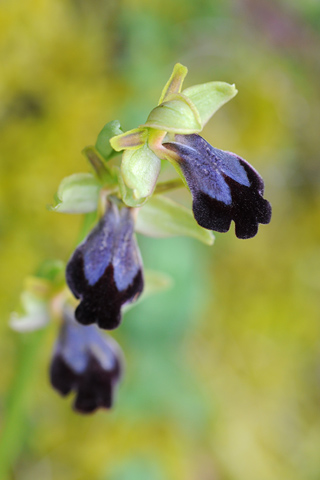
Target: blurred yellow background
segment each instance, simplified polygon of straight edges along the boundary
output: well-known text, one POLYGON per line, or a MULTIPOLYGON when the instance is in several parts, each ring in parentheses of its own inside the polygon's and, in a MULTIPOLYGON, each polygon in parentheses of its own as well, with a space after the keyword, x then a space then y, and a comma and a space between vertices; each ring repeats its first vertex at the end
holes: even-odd
POLYGON ((240 93, 214 116, 202 135, 216 147, 235 152, 251 163, 264 177, 266 198, 273 204, 273 217, 270 226, 261 226, 255 238, 243 241, 236 239, 232 228, 228 234, 217 234, 214 247, 206 247, 186 238, 156 240, 138 237, 145 265, 171 274, 175 281, 174 288, 145 301, 128 313, 114 335, 126 354, 126 372, 113 410, 83 417, 71 412, 70 399, 62 399, 50 388, 47 371, 58 326, 53 324, 43 336, 39 353, 31 365, 24 389, 22 412, 17 417, 10 453, 2 443, 2 479, 27 480, 316 480, 320 478, 320 198, 319 134, 320 116, 320 3, 316 0, 166 0, 149 2, 142 0, 2 0, 0 7, 1 64, 0 85, 0 256, 1 274, 0 401, 2 430, 8 410, 15 413, 14 392, 21 353, 31 334, 22 336, 9 330, 8 317, 17 305, 25 276, 34 272, 46 258, 68 259, 74 247, 81 217, 47 212, 61 178, 69 174, 89 170, 80 152, 85 145, 93 144, 104 123, 119 118, 124 131, 143 123, 177 61, 190 68, 185 86, 216 80, 235 83, 240 93))

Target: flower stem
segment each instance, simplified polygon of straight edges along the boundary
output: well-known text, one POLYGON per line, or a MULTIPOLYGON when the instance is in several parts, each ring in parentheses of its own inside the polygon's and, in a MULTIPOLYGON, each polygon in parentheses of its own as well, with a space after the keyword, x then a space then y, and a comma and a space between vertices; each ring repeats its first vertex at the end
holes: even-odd
POLYGON ((25 436, 25 425, 28 412, 28 401, 33 386, 34 374, 37 370, 35 366, 40 349, 43 343, 43 337, 47 329, 43 329, 29 334, 21 338, 22 346, 19 350, 20 352, 15 376, 13 379, 12 385, 8 395, 7 404, 5 411, 5 419, 0 440, 0 479, 5 480, 9 478, 11 468, 20 452, 22 443, 25 436))
POLYGON ((158 183, 154 191, 154 193, 155 195, 164 193, 165 192, 179 188, 184 187, 184 184, 182 180, 178 178, 176 179, 171 180, 164 182, 158 183))

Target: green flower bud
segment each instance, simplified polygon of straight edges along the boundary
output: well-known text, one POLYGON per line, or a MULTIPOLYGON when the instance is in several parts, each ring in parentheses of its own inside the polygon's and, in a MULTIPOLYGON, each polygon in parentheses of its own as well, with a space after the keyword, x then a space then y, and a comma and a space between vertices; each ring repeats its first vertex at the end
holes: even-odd
POLYGON ((136 199, 144 198, 150 196, 154 190, 157 179, 160 172, 161 164, 160 160, 152 151, 147 144, 136 150, 126 150, 123 155, 121 167, 122 176, 125 183, 129 188, 133 190, 133 194, 136 199))
POLYGON ((106 124, 100 132, 97 138, 96 142, 95 147, 102 157, 106 160, 110 160, 114 156, 115 152, 112 147, 110 143, 110 138, 123 133, 120 126, 120 123, 117 119, 106 124))

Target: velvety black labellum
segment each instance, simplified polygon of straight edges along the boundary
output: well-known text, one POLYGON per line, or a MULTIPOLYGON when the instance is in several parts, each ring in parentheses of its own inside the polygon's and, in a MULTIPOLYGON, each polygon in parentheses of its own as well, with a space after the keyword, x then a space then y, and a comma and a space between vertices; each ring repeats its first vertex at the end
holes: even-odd
POLYGON ((143 287, 142 263, 140 253, 134 237, 134 223, 130 209, 125 207, 120 210, 113 204, 109 203, 105 214, 99 223, 82 244, 76 249, 67 266, 66 279, 69 286, 74 295, 81 300, 75 314, 78 321, 85 325, 96 323, 103 329, 115 329, 121 321, 121 308, 125 303, 134 301, 141 294, 143 287))
POLYGON ((67 395, 73 390, 76 394, 74 404, 75 410, 84 413, 90 413, 99 408, 111 408, 115 388, 120 379, 122 367, 122 353, 114 340, 102 333, 94 326, 81 326, 75 320, 72 312, 65 312, 64 319, 56 345, 50 369, 50 378, 52 386, 63 395, 67 395))
POLYGON ((165 147, 177 154, 179 165, 186 180, 193 197, 193 208, 194 216, 199 225, 207 229, 223 232, 228 232, 232 219, 235 223, 235 232, 237 237, 243 239, 250 238, 256 235, 259 223, 266 224, 270 222, 271 216, 271 207, 268 201, 263 198, 264 188, 263 180, 255 169, 247 162, 237 155, 214 148, 198 135, 175 135, 175 142, 164 143, 165 147))

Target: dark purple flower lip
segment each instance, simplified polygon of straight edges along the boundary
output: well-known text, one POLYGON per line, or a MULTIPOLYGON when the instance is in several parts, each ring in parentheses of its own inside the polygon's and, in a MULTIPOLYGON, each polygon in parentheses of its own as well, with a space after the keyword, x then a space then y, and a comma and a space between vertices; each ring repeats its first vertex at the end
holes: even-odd
POLYGON ((194 216, 199 225, 207 229, 222 232, 228 232, 232 219, 235 223, 235 233, 238 238, 246 239, 255 236, 258 230, 258 224, 268 224, 271 219, 271 207, 269 202, 263 198, 264 188, 263 180, 256 170, 245 160, 232 153, 220 150, 213 147, 197 134, 190 135, 175 135, 175 142, 164 142, 163 146, 175 153, 178 162, 193 197, 193 208, 194 216))
POLYGON ((50 380, 52 385, 61 395, 66 396, 73 390, 76 394, 73 408, 80 413, 90 413, 99 408, 112 408, 114 392, 121 376, 123 359, 120 349, 114 340, 105 334, 100 333, 96 326, 81 326, 74 319, 73 313, 66 311, 64 319, 56 345, 50 369, 50 380))
POLYGON ((75 314, 78 321, 85 325, 96 323, 103 329, 115 329, 121 322, 121 307, 126 303, 135 301, 142 292, 144 286, 141 256, 134 235, 134 222, 130 208, 123 207, 120 211, 114 204, 108 203, 106 211, 99 223, 93 230, 86 239, 75 251, 68 263, 66 271, 66 281, 75 296, 81 300, 75 314))

